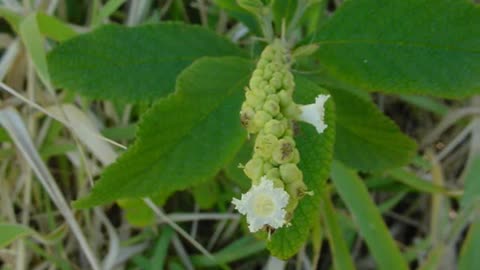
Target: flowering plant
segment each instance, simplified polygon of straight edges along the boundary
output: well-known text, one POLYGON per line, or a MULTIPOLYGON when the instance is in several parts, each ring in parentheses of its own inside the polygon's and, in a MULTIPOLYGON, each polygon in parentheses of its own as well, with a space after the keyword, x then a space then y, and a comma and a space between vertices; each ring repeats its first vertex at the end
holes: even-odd
MULTIPOLYGON (((411 125, 397 124, 386 115, 392 115, 391 98, 402 103, 402 109, 418 106, 443 117, 446 113, 444 99, 460 99, 480 94, 480 8, 469 1, 434 0, 355 0, 337 1, 315 0, 231 0, 192 1, 192 6, 184 7, 184 1, 165 1, 171 18, 184 18, 192 9, 201 14, 181 22, 159 22, 127 27, 116 24, 102 25, 103 15, 126 2, 112 0, 92 16, 96 18, 87 32, 82 34, 50 16, 37 12, 23 19, 20 13, 0 11, 23 40, 41 83, 54 94, 58 88, 73 112, 77 104, 89 111, 104 110, 105 114, 84 130, 70 124, 74 134, 87 135, 88 154, 93 160, 82 165, 92 170, 90 178, 98 177, 91 188, 85 180, 74 185, 80 196, 72 196, 72 206, 78 210, 115 204, 132 226, 147 227, 166 222, 208 258, 209 266, 222 264, 222 252, 213 255, 191 237, 197 233, 196 222, 190 235, 161 211, 177 207, 182 210, 229 212, 233 220, 228 236, 246 239, 275 257, 286 260, 297 254, 302 262, 310 256, 315 266, 321 254, 329 253, 336 269, 352 269, 356 258, 349 253, 358 238, 359 254, 369 249, 368 258, 376 262, 379 269, 408 269, 409 259, 437 267, 456 228, 465 228, 470 221, 467 209, 474 208, 476 192, 459 192, 444 186, 434 150, 453 151, 458 144, 444 148, 433 139, 418 139, 417 128, 423 124, 424 117, 411 125), (411 250, 419 249, 410 236, 400 245, 391 235, 398 227, 389 230, 382 214, 400 209, 419 193, 433 197, 446 196, 455 203, 448 215, 448 238, 436 226, 432 237, 426 237, 422 256, 411 256, 411 250), (325 239, 330 249, 320 249, 325 239), (104 146, 105 141, 120 147, 104 146), (431 257, 423 258, 432 249, 431 257)), ((455 170, 455 178, 468 174, 477 145, 461 152, 471 151, 467 162, 455 170)), ((467 136, 477 126, 462 124, 468 134, 451 141, 462 142, 474 136, 467 136)), ((165 15, 162 8, 153 12, 146 22, 158 21, 165 15)), ((204 226, 216 243, 224 224, 214 230, 204 226)), ((50 109, 45 111, 63 120, 63 110, 50 109)), ((129 18, 141 8, 113 18, 129 18)), ((1 124, 12 129, 17 126, 0 118, 1 124)), ((431 137, 445 131, 440 124, 431 137)), ((46 127, 39 140, 51 136, 46 127)), ((464 254, 473 254, 466 244, 464 254)), ((5 52, 8 57, 18 46, 5 52)), ((46 188, 58 194, 50 184, 46 188)), ((25 82, 11 80, 19 86, 25 82)), ((106 1, 94 1, 98 6, 106 1)))

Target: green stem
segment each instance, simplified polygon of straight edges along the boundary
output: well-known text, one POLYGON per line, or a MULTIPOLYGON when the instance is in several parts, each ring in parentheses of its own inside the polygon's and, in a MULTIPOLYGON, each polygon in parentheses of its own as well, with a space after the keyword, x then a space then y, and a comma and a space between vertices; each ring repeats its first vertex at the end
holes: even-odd
POLYGON ((292 20, 291 20, 287 29, 287 39, 291 41, 291 36, 298 26, 298 24, 300 20, 310 4, 309 5, 310 0, 299 0, 298 3, 297 7, 293 16, 292 20))
POLYGON ((272 43, 274 38, 274 33, 272 25, 272 19, 271 12, 269 9, 265 14, 261 15, 258 16, 259 21, 265 38, 267 39, 269 43, 272 43))

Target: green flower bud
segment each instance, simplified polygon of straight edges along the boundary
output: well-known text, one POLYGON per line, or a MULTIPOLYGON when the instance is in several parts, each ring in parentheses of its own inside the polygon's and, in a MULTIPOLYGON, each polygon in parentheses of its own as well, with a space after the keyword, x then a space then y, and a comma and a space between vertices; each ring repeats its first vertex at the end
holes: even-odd
POLYGON ((245 96, 246 96, 246 100, 245 102, 250 106, 254 108, 260 108, 263 104, 264 100, 265 99, 254 94, 251 90, 247 90, 245 96))
POLYGON ((267 134, 271 134, 277 137, 281 137, 285 131, 286 127, 286 126, 284 123, 284 122, 274 119, 271 120, 265 124, 264 131, 267 134))
POLYGON ((294 131, 291 127, 290 129, 287 129, 285 133, 285 136, 288 136, 293 137, 294 135, 294 131))
POLYGON ((263 75, 263 79, 268 80, 270 80, 272 77, 273 76, 273 72, 269 69, 264 69, 263 75))
POLYGON ((279 103, 280 101, 280 99, 278 95, 276 94, 272 94, 274 93, 270 94, 269 94, 266 99, 269 100, 275 101, 275 102, 279 103))
POLYGON ((272 158, 276 163, 281 164, 290 163, 294 156, 295 145, 290 140, 286 139, 280 139, 277 147, 272 153, 272 158))
POLYGON ((263 109, 267 112, 273 117, 274 117, 280 113, 280 107, 278 103, 272 100, 268 100, 264 103, 263 108, 263 109))
POLYGON ((280 175, 283 181, 287 184, 295 182, 303 182, 303 174, 300 170, 295 164, 291 163, 287 163, 280 166, 279 171, 280 169, 280 175))
POLYGON ((271 46, 267 46, 263 51, 261 54, 261 59, 264 59, 269 61, 273 60, 273 59, 275 56, 274 48, 271 46))
POLYGON ((284 107, 285 107, 291 103, 293 102, 290 94, 285 90, 281 90, 278 92, 278 96, 280 100, 280 105, 284 107))
POLYGON ((286 207, 285 208, 285 209, 287 213, 292 213, 292 215, 294 211, 298 205, 299 201, 296 197, 291 197, 290 196, 289 201, 286 207))
POLYGON ((258 62, 257 65, 257 69, 264 69, 269 62, 270 61, 268 61, 265 59, 261 58, 258 62))
POLYGON ((251 91, 255 96, 259 98, 263 101, 265 100, 267 96, 265 92, 261 89, 257 88, 253 88, 252 90, 251 88, 251 91))
POLYGON ((295 182, 294 182, 286 184, 286 190, 289 195, 294 198, 298 198, 299 199, 303 197, 307 194, 309 193, 307 187, 303 181, 297 181, 295 182))
POLYGON ((279 179, 277 178, 273 178, 275 179, 271 179, 273 183, 274 187, 279 188, 280 188, 284 189, 285 187, 284 183, 279 179))
POLYGON ((273 179, 280 178, 280 172, 278 168, 273 168, 269 169, 266 173, 266 177, 269 179, 273 179))
POLYGON ((296 145, 296 144, 293 138, 291 137, 293 136, 289 136, 287 135, 283 138, 282 139, 282 140, 288 143, 293 145, 294 148, 296 145))
POLYGON ((253 88, 257 88, 259 84, 263 79, 263 78, 264 77, 260 76, 253 75, 250 80, 249 83, 249 87, 253 89, 253 88))
POLYGON ((271 120, 272 118, 272 116, 268 113, 264 111, 257 111, 253 119, 254 124, 261 128, 263 128, 267 122, 271 120))
POLYGON ((270 170, 274 168, 274 167, 271 163, 267 162, 265 162, 264 165, 264 174, 267 174, 270 170))
POLYGON ((292 102, 293 103, 288 104, 287 107, 284 108, 283 111, 282 111, 285 116, 290 119, 296 119, 301 113, 301 111, 298 105, 292 102))
POLYGON ((256 139, 255 146, 255 152, 265 159, 269 159, 270 158, 273 151, 277 146, 278 144, 278 139, 274 135, 268 134, 259 134, 256 139))
POLYGON ((300 154, 298 150, 298 149, 295 148, 293 152, 293 157, 291 161, 292 163, 297 164, 300 162, 300 154))
POLYGON ((242 109, 240 113, 240 118, 242 125, 246 128, 249 133, 255 133, 259 131, 259 127, 255 125, 253 121, 252 121, 255 115, 255 112, 253 108, 248 105, 249 104, 244 103, 242 106, 242 109))
POLYGON ((270 78, 270 82, 269 80, 271 86, 272 86, 276 89, 280 89, 282 86, 282 80, 278 78, 274 77, 273 76, 271 80, 270 78))
POLYGON ((272 62, 266 65, 265 70, 269 70, 273 73, 280 70, 281 68, 281 67, 278 62, 272 62))
POLYGON ((258 77, 262 78, 264 73, 262 69, 258 69, 254 70, 254 71, 252 75, 252 77, 258 77))
POLYGON ((270 95, 275 94, 276 90, 273 86, 269 85, 266 85, 265 88, 263 88, 265 92, 266 93, 270 95))
POLYGON ((260 89, 264 89, 268 86, 268 82, 264 80, 261 80, 258 84, 258 86, 256 86, 260 89))
POLYGON ((295 86, 294 80, 290 78, 287 76, 283 78, 283 85, 285 88, 290 90, 291 89, 292 89, 292 91, 295 86))
POLYGON ((253 181, 259 181, 263 174, 264 161, 260 158, 255 158, 255 157, 248 161, 244 168, 244 171, 247 176, 248 177, 253 181))

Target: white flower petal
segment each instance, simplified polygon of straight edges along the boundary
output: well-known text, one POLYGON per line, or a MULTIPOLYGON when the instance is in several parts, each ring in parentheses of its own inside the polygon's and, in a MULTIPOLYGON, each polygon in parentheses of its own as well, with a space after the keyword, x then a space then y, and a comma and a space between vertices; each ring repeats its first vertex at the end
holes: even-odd
POLYGON ((286 212, 284 209, 287 205, 289 200, 289 196, 287 192, 281 188, 275 188, 272 181, 263 176, 260 181, 259 185, 253 185, 249 191, 242 195, 240 200, 235 198, 232 201, 238 211, 242 214, 246 215, 250 231, 255 232, 267 225, 273 228, 279 228, 286 224, 285 218, 286 212))
POLYGON ((318 133, 322 133, 328 127, 324 121, 325 108, 324 106, 330 95, 318 95, 315 100, 315 103, 307 105, 300 106, 301 113, 298 119, 299 120, 306 122, 313 125, 316 129, 318 133))

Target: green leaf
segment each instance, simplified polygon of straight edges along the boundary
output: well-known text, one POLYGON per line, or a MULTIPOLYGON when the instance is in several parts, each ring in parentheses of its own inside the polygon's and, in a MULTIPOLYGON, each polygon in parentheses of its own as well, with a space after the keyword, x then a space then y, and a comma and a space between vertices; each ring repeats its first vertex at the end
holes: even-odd
POLYGON ((433 98, 424 96, 408 95, 400 95, 399 98, 409 103, 427 111, 429 111, 440 116, 443 116, 447 114, 450 109, 448 105, 445 104, 440 101, 433 98))
POLYGON ((355 172, 339 162, 335 161, 332 167, 332 180, 340 196, 345 203, 352 214, 354 222, 358 225, 360 235, 364 238, 374 258, 377 263, 378 269, 392 270, 401 269, 408 269, 407 264, 389 232, 387 227, 382 219, 379 210, 371 199, 367 189, 355 172))
MULTIPOLYGON (((273 256, 283 259, 287 259, 297 253, 299 249, 303 246, 308 238, 310 231, 315 220, 318 216, 311 214, 319 212, 320 195, 323 189, 329 174, 333 153, 333 147, 335 136, 335 126, 334 103, 330 100, 326 104, 325 120, 328 126, 325 132, 321 134, 317 133, 313 126, 299 122, 300 132, 295 138, 301 157, 299 167, 302 171, 304 176, 304 181, 308 188, 314 192, 314 196, 307 196, 302 199, 294 213, 294 217, 291 221, 291 226, 282 228, 276 231, 267 245, 273 256)), ((316 96, 320 94, 327 94, 327 91, 312 82, 301 77, 297 77, 294 98, 297 103, 304 104, 313 103, 316 96)))
POLYGON ((184 189, 212 179, 235 154, 240 148, 246 137, 246 132, 241 125, 238 116, 242 100, 244 87, 247 83, 251 68, 250 62, 239 58, 202 58, 183 71, 178 78, 175 93, 159 101, 143 116, 138 129, 136 143, 131 147, 112 165, 105 170, 89 195, 74 203, 78 209, 106 203, 119 199, 149 196, 155 194, 160 197, 167 197, 176 191, 184 189))
POLYGON ((251 181, 245 174, 243 170, 239 166, 240 164, 244 165, 250 159, 252 155, 254 144, 254 140, 247 140, 242 147, 231 161, 227 163, 224 169, 226 176, 236 184, 241 189, 242 193, 248 191, 251 186, 251 181))
POLYGON ((462 209, 468 208, 469 206, 473 204, 480 199, 480 154, 473 157, 472 162, 469 166, 469 168, 464 180, 465 184, 464 190, 465 190, 464 194, 460 202, 462 209))
POLYGON ((103 6, 93 18, 92 21, 92 25, 96 26, 102 23, 102 21, 109 17, 112 14, 126 2, 126 0, 110 0, 103 6))
MULTIPOLYGON (((480 220, 477 214, 477 218, 470 227, 466 238, 462 247, 459 262, 459 269, 461 270, 476 269, 480 264, 480 258, 478 255, 478 250, 480 246, 480 220)), ((465 192, 461 200, 461 208, 464 210, 473 205, 477 204, 477 213, 480 200, 480 155, 477 155, 471 164, 465 178, 465 192)))
POLYGON ((19 33, 21 37, 27 51, 34 65, 39 77, 45 85, 50 86, 50 77, 46 58, 46 54, 44 46, 44 39, 41 34, 37 20, 37 13, 33 13, 28 16, 20 23, 19 28, 19 33))
POLYGON ((55 17, 50 16, 42 13, 38 13, 36 18, 40 32, 44 35, 56 41, 62 42, 71 38, 78 34, 69 26, 65 23, 59 20, 55 17))
POLYGON ((337 135, 335 147, 335 158, 341 161, 350 167, 364 171, 368 171, 383 170, 402 166, 408 163, 414 156, 416 150, 416 146, 415 142, 403 134, 394 123, 394 122, 380 112, 373 103, 366 101, 351 93, 340 89, 331 90, 336 105, 337 127, 337 135))
POLYGON ((394 169, 388 173, 396 180, 416 190, 421 192, 436 193, 444 194, 449 191, 445 188, 435 184, 431 182, 420 178, 415 174, 404 169, 394 169))
POLYGON ((192 194, 196 202, 201 209, 209 209, 213 207, 218 201, 220 193, 220 189, 219 184, 214 180, 210 180, 212 181, 205 182, 195 186, 192 189, 192 194))
POLYGON ((320 61, 332 76, 371 91, 383 91, 391 93, 417 93, 452 98, 468 96, 480 91, 480 26, 480 9, 470 1, 434 0, 358 0, 354 1, 346 1, 341 7, 319 32, 315 40, 321 45, 317 55, 320 61))
POLYGON ((324 190, 322 193, 320 208, 323 222, 325 225, 327 233, 329 245, 331 250, 335 269, 342 270, 355 269, 353 260, 341 230, 341 227, 334 207, 331 201, 330 194, 324 190))
POLYGON ((22 19, 22 15, 19 14, 15 12, 8 8, 4 7, 0 7, 0 17, 6 20, 15 32, 18 32, 18 28, 20 23, 22 19))
POLYGON ((34 233, 31 229, 22 225, 16 224, 7 224, 4 223, 0 224, 0 249, 3 248, 18 239, 29 235, 33 233, 34 233))
POLYGON ((213 0, 213 2, 221 8, 225 10, 229 15, 238 20, 247 26, 250 30, 256 34, 261 34, 261 30, 259 25, 255 16, 246 10, 239 6, 236 0, 213 0))
POLYGON ((117 201, 118 205, 122 208, 124 215, 129 224, 134 226, 141 227, 149 226, 154 224, 156 219, 155 213, 150 209, 142 199, 123 199, 117 201))
POLYGON ((462 247, 459 262, 459 268, 457 269, 463 270, 467 270, 476 269, 480 264, 480 257, 478 254, 478 250, 480 246, 480 222, 476 220, 471 226, 462 247))
POLYGON ((251 256, 260 252, 265 249, 265 245, 263 241, 260 241, 251 236, 247 236, 238 240, 227 246, 221 250, 213 254, 214 260, 210 258, 203 255, 195 255, 191 256, 191 260, 193 265, 199 268, 212 267, 218 265, 227 264, 251 256))
POLYGON ((166 260, 168 250, 171 239, 174 236, 173 231, 174 230, 169 227, 165 227, 161 235, 157 241, 153 252, 153 255, 150 260, 150 269, 165 269, 162 267, 164 267, 166 260))
POLYGON ((176 77, 179 73, 196 59, 203 56, 243 56, 243 51, 225 39, 202 27, 173 23, 165 23, 129 28, 113 25, 104 26, 93 32, 69 40, 56 47, 49 55, 48 60, 52 80, 57 87, 74 90, 88 97, 132 101, 149 100, 165 96, 173 91, 176 77))

